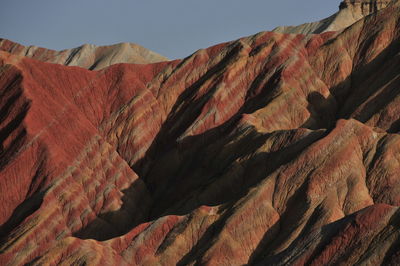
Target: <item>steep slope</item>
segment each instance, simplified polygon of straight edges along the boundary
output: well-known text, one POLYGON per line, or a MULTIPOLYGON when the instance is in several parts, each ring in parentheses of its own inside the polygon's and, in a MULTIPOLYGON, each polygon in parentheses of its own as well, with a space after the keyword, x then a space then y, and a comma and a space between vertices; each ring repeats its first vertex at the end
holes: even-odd
POLYGON ((310 23, 306 23, 301 25, 295 26, 283 26, 275 28, 273 31, 281 33, 304 34, 316 34, 325 32, 330 31, 338 31, 344 29, 349 26, 353 24, 364 17, 384 8, 392 1, 390 0, 344 0, 339 7, 339 11, 333 15, 323 20, 310 23))
POLYGON ((0 51, 3 51, 18 55, 30 57, 40 61, 71 66, 77 66, 93 70, 98 70, 117 63, 129 63, 144 64, 168 61, 168 59, 139 45, 130 43, 121 43, 109 46, 97 46, 89 44, 86 44, 76 48, 58 51, 32 46, 24 46, 20 44, 12 42, 6 39, 0 39, 0 51))
POLYGON ((185 59, 148 65, 117 64, 100 71, 49 64, 1 51, 0 108, 1 155, 0 164, 0 265, 80 264, 99 265, 233 265, 344 264, 397 265, 400 261, 399 162, 400 150, 398 88, 400 84, 400 3, 396 3, 359 21, 344 31, 312 35, 299 35, 265 32, 198 51, 185 59))

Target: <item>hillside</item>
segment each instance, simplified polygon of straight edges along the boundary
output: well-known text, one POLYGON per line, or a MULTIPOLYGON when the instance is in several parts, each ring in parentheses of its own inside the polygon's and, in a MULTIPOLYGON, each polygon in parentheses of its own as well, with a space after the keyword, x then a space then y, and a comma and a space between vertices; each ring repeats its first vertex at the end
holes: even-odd
POLYGON ((265 32, 200 50, 185 59, 149 64, 115 64, 98 71, 44 62, 16 53, 0 51, 0 265, 190 265, 365 265, 400 265, 400 175, 400 2, 395 1, 385 8, 361 19, 345 30, 308 35, 265 32))

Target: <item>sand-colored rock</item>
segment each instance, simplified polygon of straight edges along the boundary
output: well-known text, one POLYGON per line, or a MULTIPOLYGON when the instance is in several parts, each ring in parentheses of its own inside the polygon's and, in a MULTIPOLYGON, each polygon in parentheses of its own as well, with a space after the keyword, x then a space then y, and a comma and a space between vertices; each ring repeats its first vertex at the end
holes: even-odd
POLYGON ((123 43, 107 46, 97 46, 90 44, 85 44, 79 47, 58 51, 48 49, 35 46, 24 46, 6 39, 0 39, 0 50, 14 54, 33 58, 40 61, 71 66, 77 66, 92 70, 98 70, 117 63, 127 63, 144 64, 168 61, 167 58, 156 53, 139 45, 131 43, 123 43))
POLYGON ((339 11, 333 15, 320 21, 313 22, 300 25, 296 26, 283 26, 275 28, 273 31, 281 33, 302 34, 317 34, 330 31, 339 31, 344 29, 353 24, 364 17, 374 13, 379 10, 384 8, 390 4, 391 0, 346 0, 341 3, 339 7, 339 11))

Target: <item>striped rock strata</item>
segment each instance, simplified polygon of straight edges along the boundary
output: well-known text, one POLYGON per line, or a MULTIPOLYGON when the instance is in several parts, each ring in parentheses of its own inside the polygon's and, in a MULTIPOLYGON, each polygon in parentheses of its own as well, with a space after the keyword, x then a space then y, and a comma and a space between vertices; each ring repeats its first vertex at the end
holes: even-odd
POLYGON ((0 265, 72 265, 236 265, 341 264, 398 265, 400 261, 400 180, 398 174, 400 170, 400 93, 400 4, 394 4, 359 21, 343 32, 331 32, 318 35, 299 35, 265 32, 198 51, 185 59, 146 65, 119 64, 97 71, 51 64, 4 52, 0 52, 0 225, 0 265))

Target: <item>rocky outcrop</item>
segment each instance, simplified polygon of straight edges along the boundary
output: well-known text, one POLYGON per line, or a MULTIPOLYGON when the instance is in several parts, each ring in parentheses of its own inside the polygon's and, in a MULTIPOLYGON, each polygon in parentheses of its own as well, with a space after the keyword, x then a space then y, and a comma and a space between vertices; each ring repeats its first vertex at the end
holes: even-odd
POLYGON ((342 30, 353 24, 364 17, 376 12, 386 7, 390 4, 391 0, 346 0, 341 3, 339 7, 339 11, 335 14, 327 18, 320 21, 310 23, 306 23, 298 26, 286 26, 278 27, 273 31, 281 33, 304 34, 317 34, 330 31, 337 31, 342 30))
POLYGON ((356 16, 367 16, 380 10, 384 8, 390 4, 391 0, 346 0, 342 2, 341 3, 339 7, 340 10, 344 10, 349 9, 356 16))
POLYGON ((265 32, 198 51, 185 59, 145 65, 119 64, 97 71, 46 63, 5 52, 0 52, 0 225, 0 265, 80 264, 97 265, 306 265, 344 264, 397 265, 400 259, 399 164, 400 148, 399 121, 400 5, 396 3, 359 21, 345 31, 311 35, 300 35, 265 32))
POLYGON ((166 61, 168 61, 168 59, 139 45, 130 43, 121 43, 109 46, 97 46, 89 44, 86 44, 76 48, 57 51, 34 46, 24 46, 10 41, 6 39, 0 39, 0 51, 3 51, 18 55, 29 57, 40 61, 71 66, 77 66, 92 70, 98 70, 117 63, 128 63, 145 64, 166 61))

